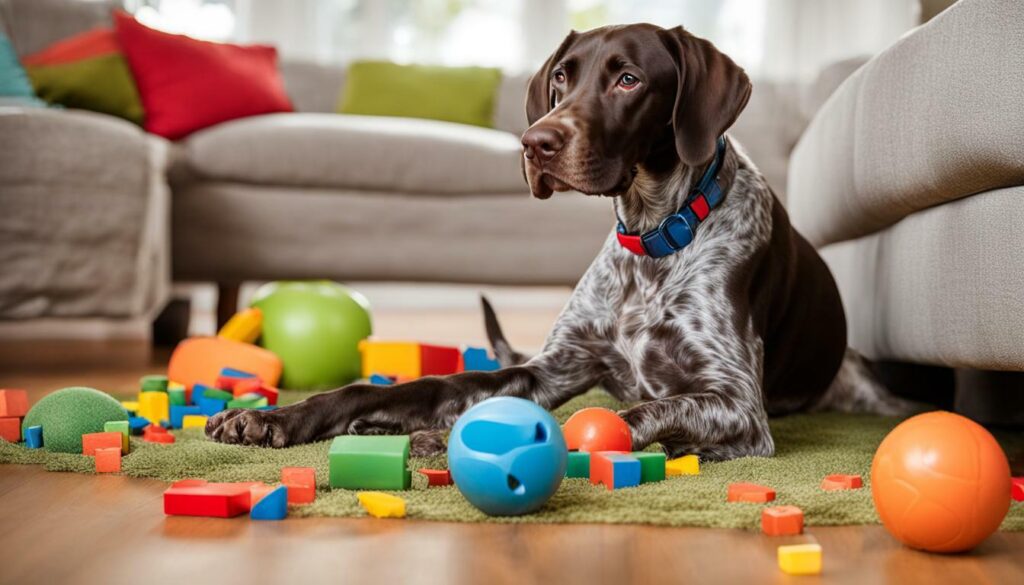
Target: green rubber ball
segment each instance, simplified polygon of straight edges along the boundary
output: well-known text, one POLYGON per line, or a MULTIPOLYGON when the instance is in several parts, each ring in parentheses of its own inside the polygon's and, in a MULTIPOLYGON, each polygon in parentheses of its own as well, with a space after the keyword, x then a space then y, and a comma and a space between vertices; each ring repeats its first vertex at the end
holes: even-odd
POLYGON ((128 421, 127 412, 116 399, 103 392, 88 387, 69 387, 54 392, 39 400, 28 412, 23 422, 23 429, 38 425, 42 425, 43 445, 49 451, 72 453, 82 453, 82 434, 103 432, 105 423, 109 421, 128 421))
POLYGON ((291 281, 267 283, 257 290, 252 305, 260 309, 263 316, 260 344, 277 355, 283 362, 281 386, 293 389, 327 389, 345 385, 361 377, 361 358, 357 344, 371 334, 371 321, 368 302, 362 295, 340 284, 328 281, 291 281))

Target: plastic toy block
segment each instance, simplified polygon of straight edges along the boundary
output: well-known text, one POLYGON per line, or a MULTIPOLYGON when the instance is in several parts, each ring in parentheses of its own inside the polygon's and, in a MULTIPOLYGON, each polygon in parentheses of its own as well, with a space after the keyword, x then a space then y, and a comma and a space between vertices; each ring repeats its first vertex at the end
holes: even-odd
POLYGON ((288 504, 301 504, 312 503, 315 499, 316 473, 314 468, 310 467, 287 467, 282 469, 281 474, 281 483, 288 487, 288 504))
POLYGON ((568 458, 566 470, 566 477, 571 478, 590 478, 590 454, 586 452, 574 451, 568 452, 568 458))
POLYGON ((254 394, 248 394, 227 402, 227 408, 248 408, 253 409, 268 406, 268 403, 266 397, 254 394))
POLYGON ((158 425, 152 424, 146 428, 143 434, 143 441, 154 443, 171 444, 175 442, 175 436, 171 434, 165 429, 158 425))
POLYGON ((258 378, 258 375, 250 372, 234 368, 228 367, 224 367, 220 370, 219 375, 221 376, 237 378, 258 378))
POLYGON ((420 376, 437 375, 447 375, 457 373, 461 355, 461 353, 458 348, 424 344, 420 344, 420 376))
POLYGON ((775 500, 775 491, 771 488, 756 484, 744 482, 730 484, 728 487, 727 498, 727 502, 764 503, 775 500))
POLYGON ((169 418, 169 400, 166 392, 150 391, 144 391, 139 394, 139 406, 138 415, 149 420, 153 423, 158 423, 162 420, 169 418))
POLYGON ((216 337, 197 337, 184 340, 177 346, 170 359, 168 367, 168 374, 171 379, 182 381, 193 386, 197 383, 212 386, 225 365, 252 373, 271 386, 276 386, 280 378, 283 364, 276 354, 254 345, 216 337))
POLYGON ((640 462, 641 468, 640 484, 646 483, 662 481, 666 479, 666 455, 663 453, 645 452, 635 452, 630 455, 640 462))
POLYGON ((128 422, 131 433, 135 435, 139 435, 143 433, 144 429, 151 424, 149 420, 142 417, 130 416, 128 422))
POLYGON ((235 398, 250 394, 254 394, 262 396, 267 399, 268 405, 276 405, 278 401, 279 393, 278 389, 265 385, 259 380, 255 378, 240 380, 234 387, 233 392, 233 397, 235 398))
POLYGON ((174 484, 164 492, 164 513, 168 515, 203 516, 228 518, 247 513, 250 508, 250 484, 213 484, 205 482, 199 483, 193 479, 174 484))
POLYGON ((429 487, 447 486, 452 484, 451 474, 449 470, 439 470, 422 468, 417 471, 427 478, 429 487))
POLYGON ((104 424, 104 432, 118 432, 122 434, 122 443, 121 448, 122 454, 127 454, 130 450, 130 443, 129 439, 130 433, 129 421, 109 421, 104 424))
POLYGON ((183 420, 186 415, 202 415, 200 406, 170 406, 170 428, 182 428, 183 424, 183 420))
POLYGON ((205 415, 197 414, 187 414, 183 416, 182 423, 182 428, 186 429, 189 428, 198 428, 205 429, 206 423, 209 417, 205 415))
POLYGON ((378 373, 382 375, 412 378, 418 378, 421 374, 421 355, 419 343, 410 342, 389 342, 369 340, 362 340, 358 346, 362 356, 362 377, 367 378, 373 373, 378 373))
POLYGON ((486 349, 473 347, 467 347, 463 352, 463 369, 466 371, 494 371, 499 369, 500 365, 498 361, 490 357, 486 349))
POLYGON ((250 509, 265 496, 272 492, 277 486, 259 483, 250 487, 250 509))
POLYGON ((329 451, 329 483, 332 488, 362 489, 403 490, 410 488, 411 474, 407 467, 410 443, 408 436, 362 436, 346 435, 334 438, 329 451))
POLYGON ((121 432, 100 432, 98 433, 91 433, 82 435, 83 455, 91 456, 95 454, 98 449, 109 448, 116 448, 120 453, 123 441, 121 432))
POLYGON ((203 391, 199 394, 204 398, 225 401, 229 401, 234 399, 234 394, 231 392, 215 388, 208 388, 203 386, 203 391))
POLYGON ((821 489, 827 491, 831 491, 855 489, 860 489, 863 485, 861 475, 832 474, 827 476, 822 480, 821 489))
POLYGON ((18 443, 21 439, 21 419, 17 417, 2 417, 0 420, 0 438, 11 443, 18 443))
POLYGON ((238 312, 229 319, 219 331, 217 336, 221 338, 250 344, 254 343, 259 337, 261 333, 263 317, 262 312, 259 308, 251 307, 238 312))
POLYGON ((1020 501, 1024 501, 1024 477, 1011 477, 1011 496, 1012 500, 1020 502, 1020 501))
POLYGON ((274 488, 268 493, 259 499, 252 502, 250 514, 250 518, 254 520, 283 520, 287 515, 288 497, 289 487, 282 485, 274 488))
POLYGON ((186 405, 186 395, 185 391, 182 387, 181 389, 168 389, 168 397, 169 405, 174 406, 182 406, 186 405))
POLYGON ((122 407, 126 409, 129 413, 137 413, 139 408, 139 401, 121 401, 122 407))
POLYGON ((641 477, 641 464, 637 459, 628 454, 612 452, 591 452, 590 481, 592 485, 603 484, 609 490, 639 486, 641 477))
POLYGON ((792 575, 813 575, 820 574, 822 569, 822 550, 820 544, 808 543, 809 544, 787 545, 778 547, 777 554, 779 568, 785 573, 792 575))
POLYGON ((168 392, 178 389, 184 390, 187 387, 183 384, 169 379, 167 387, 168 392))
POLYGON ((800 535, 803 531, 804 519, 802 510, 795 506, 786 505, 765 508, 762 510, 761 521, 762 532, 767 535, 772 536, 800 535))
POLYGON ((200 409, 201 414, 207 416, 212 416, 226 409, 227 407, 227 401, 205 397, 199 397, 196 402, 196 404, 200 409))
POLYGON ((140 380, 140 387, 142 392, 167 392, 168 386, 168 379, 166 376, 158 375, 148 375, 142 377, 140 380))
POLYGON ((41 448, 45 445, 43 443, 42 428, 40 425, 26 427, 24 435, 25 445, 28 448, 36 449, 41 448))
POLYGON ((0 389, 0 417, 25 417, 29 409, 27 391, 20 389, 0 389))
POLYGON ((121 466, 122 452, 120 447, 115 447, 111 448, 104 448, 96 449, 94 456, 95 460, 95 471, 98 473, 116 473, 121 471, 121 466))
POLYGON ((695 455, 687 455, 666 462, 666 476, 699 475, 700 471, 699 458, 695 455))
POLYGON ((372 374, 369 378, 369 383, 376 385, 391 385, 395 383, 394 379, 378 374, 372 374))
POLYGON ((370 515, 379 518, 401 518, 405 517, 405 501, 401 498, 393 495, 380 492, 360 492, 356 495, 360 503, 370 515))

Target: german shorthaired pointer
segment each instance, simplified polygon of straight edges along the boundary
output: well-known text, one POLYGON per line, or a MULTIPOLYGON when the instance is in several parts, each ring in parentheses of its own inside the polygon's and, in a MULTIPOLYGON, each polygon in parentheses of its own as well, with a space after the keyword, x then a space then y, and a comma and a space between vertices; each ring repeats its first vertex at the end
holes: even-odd
POLYGON ((205 432, 219 442, 281 447, 346 434, 411 433, 416 454, 443 450, 443 432, 470 406, 491 396, 519 396, 551 409, 597 385, 634 406, 620 412, 631 428, 634 450, 659 441, 671 457, 690 452, 710 460, 774 454, 768 416, 826 408, 848 411, 901 412, 904 406, 873 381, 862 361, 846 348, 846 324, 839 294, 827 267, 806 240, 791 227, 785 210, 738 144, 724 135, 747 103, 752 87, 743 70, 708 42, 679 27, 669 30, 651 25, 629 25, 570 34, 530 82, 526 106, 530 127, 523 137, 523 169, 533 195, 541 200, 566 190, 612 197, 618 223, 570 298, 539 355, 527 359, 510 349, 485 301, 488 331, 503 369, 429 377, 390 387, 354 384, 275 411, 229 410, 209 419, 205 432))

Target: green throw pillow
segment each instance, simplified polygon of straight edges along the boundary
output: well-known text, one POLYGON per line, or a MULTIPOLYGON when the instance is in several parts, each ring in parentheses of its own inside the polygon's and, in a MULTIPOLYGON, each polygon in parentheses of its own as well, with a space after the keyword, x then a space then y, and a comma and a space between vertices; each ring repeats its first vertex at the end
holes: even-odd
POLYGON ((50 103, 62 104, 67 107, 95 111, 124 118, 140 125, 143 119, 143 110, 137 90, 126 61, 121 54, 108 54, 71 62, 37 66, 29 65, 26 69, 38 96, 50 103))
POLYGON ((450 67, 394 64, 387 62, 362 61, 351 63, 338 108, 339 113, 420 118, 446 121, 492 128, 495 98, 501 78, 499 69, 476 67, 450 67))

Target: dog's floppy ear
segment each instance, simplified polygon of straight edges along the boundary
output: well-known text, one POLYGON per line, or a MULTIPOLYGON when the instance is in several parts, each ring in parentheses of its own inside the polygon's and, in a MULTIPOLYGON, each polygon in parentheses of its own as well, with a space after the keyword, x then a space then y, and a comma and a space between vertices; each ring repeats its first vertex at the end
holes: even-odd
POLYGON ((576 31, 571 31, 565 38, 557 49, 531 78, 529 82, 526 100, 526 110, 528 123, 532 125, 551 110, 553 98, 550 80, 552 70, 576 39, 577 35, 576 31))
POLYGON ((672 120, 678 155, 683 162, 691 166, 703 165, 713 157, 717 139, 733 124, 746 105, 751 93, 751 84, 745 72, 729 58, 708 41, 694 36, 680 26, 659 32, 659 36, 675 60, 678 72, 678 83, 672 120))

